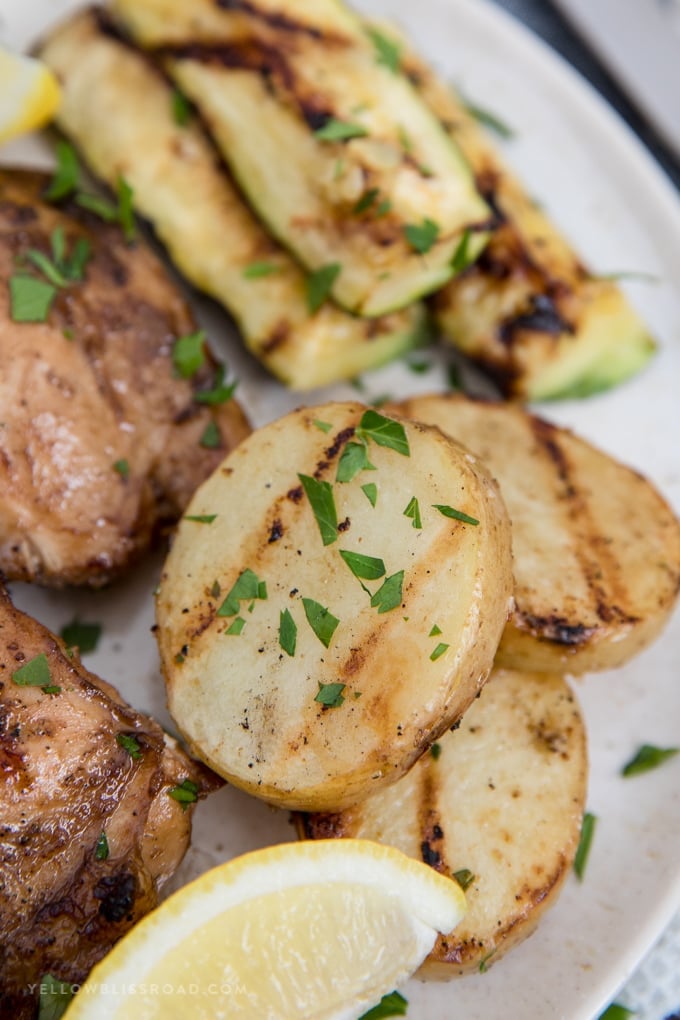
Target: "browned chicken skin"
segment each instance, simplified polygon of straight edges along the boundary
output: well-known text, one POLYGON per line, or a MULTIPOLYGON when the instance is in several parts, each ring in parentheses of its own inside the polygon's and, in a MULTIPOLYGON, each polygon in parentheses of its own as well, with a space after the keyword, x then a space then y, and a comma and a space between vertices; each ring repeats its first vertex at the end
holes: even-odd
POLYGON ((47 972, 70 983, 82 981, 92 966, 131 926, 156 905, 158 890, 181 861, 190 839, 191 810, 168 794, 188 778, 202 795, 219 782, 168 739, 156 723, 125 704, 114 689, 87 671, 46 628, 16 609, 0 585, 0 1017, 33 1018, 37 993, 29 991, 47 972), (23 686, 12 679, 17 670, 40 655, 47 656, 50 694, 39 686, 23 686), (119 741, 121 734, 136 741, 126 749, 119 741), (102 856, 102 832, 106 837, 108 856, 102 856))
POLYGON ((49 585, 77 584, 102 585, 122 571, 149 543, 158 525, 176 519, 199 484, 250 430, 241 408, 233 399, 213 407, 195 401, 196 392, 214 387, 217 373, 211 358, 189 379, 178 378, 171 359, 175 340, 197 330, 189 309, 155 255, 140 240, 128 246, 119 226, 109 225, 71 203, 66 212, 40 200, 49 178, 36 172, 0 169, 0 569, 8 579, 30 580, 49 585), (80 237, 92 245, 83 280, 59 289, 46 323, 12 322, 7 281, 19 270, 41 275, 22 260, 30 249, 50 256, 55 228, 63 227, 68 254, 80 237), (218 426, 218 438, 204 439, 211 422, 218 426))

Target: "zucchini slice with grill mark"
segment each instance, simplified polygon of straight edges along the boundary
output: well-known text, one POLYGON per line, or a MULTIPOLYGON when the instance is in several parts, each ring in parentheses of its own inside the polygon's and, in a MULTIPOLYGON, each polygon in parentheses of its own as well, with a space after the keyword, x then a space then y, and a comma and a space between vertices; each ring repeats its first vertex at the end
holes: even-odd
POLYGON ((378 319, 364 320, 346 313, 327 300, 314 314, 308 308, 307 277, 287 253, 269 237, 243 201, 196 117, 181 125, 172 113, 173 87, 145 55, 120 38, 101 12, 85 11, 57 28, 41 45, 40 56, 57 73, 63 90, 57 124, 81 151, 94 173, 113 188, 121 174, 132 187, 135 208, 150 222, 175 263, 189 281, 222 303, 235 318, 247 347, 265 367, 292 388, 304 390, 354 376, 402 354, 425 341, 427 330, 424 307, 419 304, 378 319))
POLYGON ((271 231, 312 272, 326 266, 340 267, 332 287, 333 298, 354 313, 372 317, 404 306, 443 285, 455 273, 454 256, 466 231, 471 255, 480 252, 491 213, 476 189, 473 177, 458 149, 406 77, 381 63, 361 20, 336 0, 317 0, 311 5, 295 0, 260 0, 219 6, 208 0, 115 0, 114 9, 136 42, 160 55, 173 78, 197 106, 246 196, 271 231))
POLYGON ((402 68, 462 152, 471 167, 479 189, 494 211, 495 222, 487 245, 478 260, 439 291, 432 300, 436 322, 446 339, 493 377, 506 397, 532 401, 586 396, 610 388, 639 372, 655 352, 656 344, 644 322, 614 281, 593 275, 501 159, 462 99, 425 64, 395 32, 393 26, 380 29, 397 41, 402 57, 402 68))

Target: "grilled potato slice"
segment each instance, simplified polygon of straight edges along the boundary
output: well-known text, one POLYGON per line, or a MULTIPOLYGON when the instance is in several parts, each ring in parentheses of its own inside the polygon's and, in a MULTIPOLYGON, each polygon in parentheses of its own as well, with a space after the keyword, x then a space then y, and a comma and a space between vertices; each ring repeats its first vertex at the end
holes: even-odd
POLYGON ((59 77, 63 97, 56 121, 78 147, 97 176, 114 188, 121 174, 132 187, 135 207, 153 226, 177 266, 193 284, 221 302, 235 318, 248 348, 271 372, 292 388, 303 390, 351 377, 400 355, 424 341, 426 332, 424 308, 421 304, 371 321, 355 318, 326 301, 315 313, 309 310, 306 275, 280 246, 271 240, 245 204, 197 119, 189 114, 187 122, 178 123, 173 114, 173 88, 146 56, 118 37, 103 11, 87 10, 55 29, 39 48, 40 56, 59 77))
POLYGON ((680 582, 680 525, 673 512, 656 489, 640 475, 571 433, 514 405, 470 400, 460 394, 421 396, 393 406, 399 413, 438 427, 473 450, 498 480, 512 523, 515 589, 515 607, 500 643, 496 662, 505 667, 578 674, 618 667, 655 640, 672 611, 680 582))
POLYGON ((449 936, 439 936, 419 975, 440 980, 485 969, 534 931, 543 913, 554 904, 572 863, 578 843, 587 783, 586 733, 578 705, 567 683, 559 676, 495 670, 476 703, 467 711, 455 732, 446 732, 401 780, 340 813, 302 815, 295 818, 301 838, 360 837, 394 846, 445 874, 456 875, 465 888, 468 908, 465 918, 449 936))
POLYGON ((439 734, 456 721, 484 684, 508 613, 512 587, 509 524, 495 484, 471 454, 431 427, 389 419, 354 402, 301 409, 253 433, 198 491, 181 524, 162 576, 157 605, 158 637, 171 714, 196 754, 227 780, 271 802, 307 810, 340 808, 399 778, 439 734))
POLYGON ((482 256, 432 297, 435 318, 445 338, 492 375, 506 397, 532 401, 585 396, 612 387, 643 369, 657 347, 645 324, 615 282, 594 276, 504 163, 462 101, 401 39, 403 69, 459 148, 472 169, 478 187, 495 213, 495 223, 482 256))
POLYGON ((448 281, 456 270, 453 258, 467 229, 471 255, 482 248, 490 214, 458 149, 405 76, 384 65, 361 21, 338 0, 251 0, 246 4, 216 4, 211 0, 116 0, 112 8, 138 43, 159 52, 168 71, 201 112, 244 193, 270 230, 310 271, 330 273, 333 298, 354 313, 373 317, 405 306, 448 281))

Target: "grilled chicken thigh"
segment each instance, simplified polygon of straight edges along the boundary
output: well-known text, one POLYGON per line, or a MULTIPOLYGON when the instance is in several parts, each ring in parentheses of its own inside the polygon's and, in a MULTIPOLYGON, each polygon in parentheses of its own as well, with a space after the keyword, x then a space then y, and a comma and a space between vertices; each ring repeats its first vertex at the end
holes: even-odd
POLYGON ((199 364, 178 373, 172 357, 176 341, 197 331, 187 306, 155 255, 140 240, 128 245, 121 229, 70 203, 68 212, 40 200, 49 178, 33 171, 0 170, 0 551, 0 569, 6 577, 50 585, 107 583, 147 546, 159 524, 177 519, 197 486, 250 429, 236 401, 202 404, 201 390, 218 400, 219 376, 207 350, 198 353, 199 364), (55 250, 63 249, 62 260, 73 259, 78 241, 90 245, 80 281, 75 271, 58 287, 45 321, 15 321, 18 311, 11 304, 11 277, 47 281, 35 259, 55 261, 55 250))
POLYGON ((42 625, 14 608, 6 592, 0 588, 0 1017, 33 1017, 36 997, 30 990, 47 972, 67 982, 80 982, 116 940, 157 903, 158 890, 181 861, 190 839, 191 811, 177 796, 189 801, 215 786, 216 779, 186 756, 154 721, 127 706, 114 689, 93 675, 42 625))

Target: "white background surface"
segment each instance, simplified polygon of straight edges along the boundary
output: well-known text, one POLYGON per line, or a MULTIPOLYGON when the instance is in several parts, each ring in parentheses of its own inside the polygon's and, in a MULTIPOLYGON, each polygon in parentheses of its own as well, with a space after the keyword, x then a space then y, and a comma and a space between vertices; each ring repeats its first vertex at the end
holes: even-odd
MULTIPOLYGON (((482 0, 357 0, 364 13, 394 15, 446 77, 517 129, 515 138, 504 146, 507 157, 523 176, 530 194, 546 206, 596 272, 641 271, 655 275, 657 282, 632 282, 624 286, 660 341, 660 352, 645 374, 610 393, 582 402, 566 402, 541 409, 548 417, 570 427, 650 476, 679 510, 680 506, 680 295, 680 212, 676 196, 628 131, 612 117, 602 102, 534 39, 482 0)), ((575 685, 589 730, 591 773, 588 807, 599 819, 584 883, 570 877, 558 904, 533 937, 487 973, 442 985, 408 984, 409 1017, 433 1020, 460 1017, 470 1020, 590 1020, 604 1008, 680 905, 680 756, 650 774, 623 781, 618 770, 641 743, 680 745, 680 617, 678 613, 660 641, 622 671, 587 678, 575 685)), ((161 561, 157 556, 125 581, 101 593, 46 593, 14 585, 17 603, 57 630, 77 612, 83 619, 104 621, 104 636, 97 652, 85 658, 88 666, 119 687, 134 705, 169 723, 151 628, 153 591, 161 561)), ((237 852, 294 837, 285 815, 227 788, 198 808, 193 849, 182 871, 185 877, 237 852)), ((209 304, 194 301, 216 347, 242 379, 238 394, 257 425, 300 403, 301 397, 285 393, 243 353, 223 316, 209 304)), ((22 48, 73 4, 71 0, 0 0, 0 40, 22 48)), ((420 377, 397 364, 365 378, 370 394, 399 394, 443 388, 444 377, 437 368, 420 377)), ((29 139, 5 147, 0 157, 6 163, 50 161, 46 141, 29 139)), ((352 387, 341 386, 305 396, 307 404, 333 397, 357 397, 352 387)))

